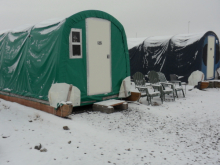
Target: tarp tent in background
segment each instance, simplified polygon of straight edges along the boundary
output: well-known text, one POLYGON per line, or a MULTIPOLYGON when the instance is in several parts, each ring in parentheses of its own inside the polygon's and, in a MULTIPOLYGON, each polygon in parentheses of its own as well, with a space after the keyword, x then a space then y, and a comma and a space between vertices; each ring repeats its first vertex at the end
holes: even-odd
MULTIPOLYGON (((164 64, 166 60, 168 53, 168 51, 169 41, 171 37, 169 36, 166 36, 162 37, 149 37, 144 40, 141 44, 131 49, 129 49, 130 58, 131 76, 135 74, 136 72, 140 72, 144 74, 145 75, 147 75, 148 72, 152 70, 165 72, 164 71, 164 64)), ((129 44, 129 39, 128 42, 129 44)))
MULTIPOLYGON (((131 75, 137 72, 141 72, 146 75, 151 70, 159 71, 163 72, 168 80, 170 79, 169 74, 175 74, 180 76, 184 76, 182 80, 187 82, 188 78, 193 71, 198 70, 202 71, 205 75, 205 79, 213 79, 215 76, 215 70, 220 66, 219 57, 219 40, 217 36, 214 32, 209 31, 205 33, 191 34, 181 34, 172 36, 162 37, 149 37, 145 39, 142 43, 129 49, 131 70, 131 75)), ((128 38, 128 46, 130 42, 128 38)))
POLYGON ((123 80, 130 75, 130 70, 129 57, 125 32, 121 23, 112 16, 102 11, 91 10, 78 13, 64 19, 46 21, 30 27, 23 27, 0 34, 0 94, 12 93, 15 97, 24 96, 30 98, 35 98, 35 101, 48 101, 48 92, 52 84, 57 83, 64 83, 71 84, 80 90, 81 94, 81 101, 80 105, 84 105, 111 98, 118 98, 119 91, 123 80))

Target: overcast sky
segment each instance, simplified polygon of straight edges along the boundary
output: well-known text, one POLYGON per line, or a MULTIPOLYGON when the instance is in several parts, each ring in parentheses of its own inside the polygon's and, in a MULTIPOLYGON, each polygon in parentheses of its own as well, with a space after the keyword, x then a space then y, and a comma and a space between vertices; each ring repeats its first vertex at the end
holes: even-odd
POLYGON ((12 29, 25 24, 34 24, 52 18, 63 17, 67 17, 73 14, 84 10, 95 9, 104 11, 112 15, 121 22, 125 29, 128 38, 144 37, 149 36, 173 35, 178 34, 184 34, 188 33, 188 25, 189 27, 189 33, 194 33, 212 30, 220 37, 220 0, 0 0, 0 30, 12 29))

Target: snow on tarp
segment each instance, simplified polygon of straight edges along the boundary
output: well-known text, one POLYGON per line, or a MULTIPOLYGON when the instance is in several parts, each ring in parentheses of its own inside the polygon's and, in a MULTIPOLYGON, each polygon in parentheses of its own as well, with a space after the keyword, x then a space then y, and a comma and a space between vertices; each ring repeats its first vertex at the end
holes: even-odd
MULTIPOLYGON (((25 44, 24 44, 27 39, 29 35, 29 32, 18 33, 14 33, 8 32, 6 36, 5 34, 4 40, 0 41, 0 55, 1 59, 0 64, 1 71, 0 78, 0 82, 1 88, 4 92, 6 88, 10 89, 12 93, 13 92, 17 94, 17 89, 21 88, 25 84, 20 85, 17 83, 18 79, 18 77, 26 77, 26 74, 21 74, 21 71, 24 67, 24 58, 22 58, 22 49, 25 48, 25 44), (6 82, 8 81, 9 79, 11 83, 6 82), (18 66, 19 63, 23 65, 18 66)), ((26 89, 21 92, 26 93, 26 89)), ((26 86, 27 90, 28 86, 26 86)))
MULTIPOLYGON (((41 22, 35 25, 29 24, 22 25, 18 27, 11 30, 4 30, 0 31, 0 36, 5 33, 9 32, 16 33, 29 31, 32 28, 42 28, 54 25, 61 23, 64 23, 66 19, 67 18, 52 18, 54 19, 49 19, 41 22)), ((49 30, 52 31, 54 30, 49 30)))
POLYGON ((169 42, 170 36, 162 36, 158 37, 158 36, 156 37, 150 37, 145 40, 144 41, 144 45, 143 47, 146 54, 144 57, 145 62, 146 66, 144 66, 145 68, 148 67, 149 63, 149 59, 150 60, 153 62, 153 66, 157 66, 158 65, 160 71, 162 70, 164 63, 166 59, 166 57, 165 55, 169 45, 169 42), (154 53, 154 55, 152 57, 151 55, 153 51, 154 53))
POLYGON ((172 36, 155 36, 151 37, 148 37, 148 38, 144 40, 144 46, 145 48, 150 47, 155 47, 160 46, 167 45, 168 42, 172 36))
POLYGON ((172 43, 176 46, 183 47, 190 45, 198 41, 203 37, 205 33, 203 32, 204 33, 200 33, 186 34, 180 34, 176 35, 171 38, 172 43))
POLYGON ((19 38, 19 36, 16 36, 12 34, 14 33, 9 33, 8 36, 8 38, 10 42, 14 42, 15 40, 19 38))
POLYGON ((164 62, 165 62, 168 50, 169 42, 171 36, 158 36, 156 37, 149 37, 144 40, 141 44, 129 50, 130 58, 131 71, 131 75, 133 75, 137 72, 142 72, 145 76, 151 70, 163 71, 161 70, 163 70, 164 62))
POLYGON ((147 37, 142 37, 144 38, 127 38, 128 49, 130 49, 136 46, 137 46, 143 42, 146 38, 147 37))
POLYGON ((3 33, 1 34, 0 35, 0 45, 1 47, 1 43, 7 34, 8 33, 3 33))
POLYGON ((1 72, 0 77, 0 85, 2 90, 6 88, 11 89, 11 92, 19 95, 23 95, 40 99, 44 100, 48 100, 48 91, 52 83, 58 82, 54 76, 57 71, 54 69, 56 66, 56 62, 60 48, 58 45, 60 24, 58 24, 51 30, 52 27, 38 28, 33 29, 33 28, 29 26, 22 26, 1 35, 0 36, 0 54, 1 58, 0 65, 1 72), (45 65, 47 61, 50 61, 49 65, 45 65), (47 33, 53 31, 53 34, 49 34, 47 33))
POLYGON ((24 25, 23 25, 11 30, 10 32, 14 33, 25 32, 30 30, 33 26, 34 25, 28 24, 24 25))
POLYGON ((202 32, 200 33, 183 34, 179 34, 172 36, 153 36, 149 37, 133 38, 128 38, 127 41, 128 45, 128 49, 132 49, 130 48, 136 47, 140 45, 144 42, 148 43, 145 45, 147 46, 149 43, 149 46, 152 46, 157 45, 164 41, 169 40, 171 40, 175 45, 180 46, 186 46, 192 44, 200 39, 205 33, 206 32, 202 32), (151 43, 152 41, 152 45, 151 43))
POLYGON ((11 29, 7 29, 5 30, 1 30, 0 32, 0 36, 4 34, 9 32, 10 30, 11 29))
POLYGON ((55 30, 60 28, 63 24, 64 22, 65 24, 65 20, 64 20, 60 22, 59 23, 54 25, 55 26, 51 25, 51 27, 46 28, 41 31, 40 30, 40 34, 44 34, 43 35, 51 32, 55 30))
POLYGON ((54 19, 49 19, 41 22, 35 25, 34 28, 41 28, 46 27, 57 24, 61 22, 65 21, 65 18, 52 18, 54 19))
POLYGON ((18 63, 20 60, 21 55, 15 62, 15 63, 8 67, 8 72, 9 74, 13 72, 14 72, 17 67, 18 63))
MULTIPOLYGON (((57 27, 57 26, 61 26, 63 22, 64 23, 66 19, 67 18, 55 18, 53 19, 49 19, 41 22, 35 25, 29 24, 22 25, 18 27, 11 30, 7 29, 9 30, 4 30, 0 31, 0 42, 1 40, 1 35, 5 35, 4 34, 9 32, 13 33, 17 33, 29 31, 33 28, 42 28, 58 24, 59 25, 51 27, 50 29, 46 29, 45 31, 42 31, 42 34, 45 34, 50 32, 56 29, 57 27)), ((12 40, 14 40, 13 38, 12 40)))

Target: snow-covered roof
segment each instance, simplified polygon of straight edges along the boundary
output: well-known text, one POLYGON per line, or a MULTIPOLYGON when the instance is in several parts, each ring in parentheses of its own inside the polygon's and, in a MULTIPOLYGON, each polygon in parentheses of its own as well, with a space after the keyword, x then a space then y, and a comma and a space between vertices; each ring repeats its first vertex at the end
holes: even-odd
POLYGON ((201 33, 183 34, 179 34, 172 36, 156 36, 141 38, 129 38, 127 39, 128 45, 128 49, 130 49, 141 44, 143 41, 145 47, 148 46, 158 46, 165 42, 168 42, 170 40, 174 43, 179 46, 184 46, 189 45, 199 40, 204 36, 206 32, 201 32, 201 33))
POLYGON ((1 35, 10 31, 10 29, 5 29, 7 30, 2 30, 0 31, 0 35, 1 35))
POLYGON ((144 47, 146 47, 151 46, 149 47, 160 46, 162 44, 169 42, 169 41, 172 36, 155 36, 153 37, 148 37, 148 38, 144 40, 144 47))
POLYGON ((12 30, 10 29, 0 31, 0 35, 5 33, 8 32, 17 33, 21 32, 25 32, 31 29, 32 28, 41 28, 46 27, 57 24, 63 22, 61 23, 65 22, 65 19, 67 18, 54 18, 52 19, 46 20, 36 24, 37 25, 26 24, 13 29, 12 30))
POLYGON ((41 22, 35 25, 34 28, 41 28, 46 27, 57 24, 64 21, 66 18, 52 18, 54 19, 49 19, 41 22))
POLYGON ((10 32, 14 33, 25 32, 30 30, 30 29, 34 26, 30 24, 27 24, 20 26, 10 31, 10 32))
POLYGON ((205 32, 201 33, 197 33, 189 34, 180 34, 174 35, 171 39, 172 42, 176 44, 174 45, 181 46, 186 46, 194 43, 199 40, 204 36, 205 32))
POLYGON ((127 38, 128 49, 130 49, 136 46, 137 46, 143 42, 147 37, 144 37, 140 38, 127 38))

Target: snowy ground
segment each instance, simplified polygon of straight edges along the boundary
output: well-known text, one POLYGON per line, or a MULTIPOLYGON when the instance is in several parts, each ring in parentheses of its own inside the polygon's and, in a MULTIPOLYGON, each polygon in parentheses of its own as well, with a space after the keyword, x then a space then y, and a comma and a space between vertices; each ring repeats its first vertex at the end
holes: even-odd
MULTIPOLYGON (((195 89, 186 93, 186 98, 181 97, 174 102, 167 102, 158 106, 148 106, 145 98, 141 99, 142 104, 129 103, 129 110, 108 114, 89 111, 79 114, 71 115, 69 119, 65 119, 11 102, 0 100, 0 165, 50 165, 63 164, 68 165, 72 164, 81 165, 94 165, 115 164, 120 165, 124 164, 129 165, 141 164, 150 165, 162 165, 209 164, 220 164, 220 89, 213 89, 202 91, 195 89), (40 143, 48 152, 41 152, 33 148, 40 143), (68 126, 71 130, 63 130, 63 126, 68 126)), ((153 100, 160 103, 158 98, 153 100)), ((188 85, 187 88, 193 88, 188 85)))

